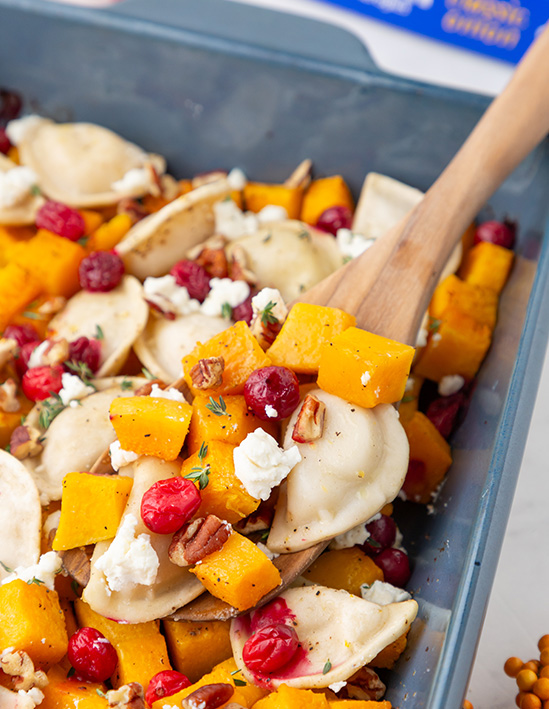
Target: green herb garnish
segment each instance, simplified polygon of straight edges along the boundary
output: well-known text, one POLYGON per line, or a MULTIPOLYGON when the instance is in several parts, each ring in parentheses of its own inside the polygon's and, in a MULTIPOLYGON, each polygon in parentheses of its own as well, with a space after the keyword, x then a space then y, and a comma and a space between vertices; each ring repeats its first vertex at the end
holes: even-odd
POLYGON ((221 314, 223 318, 227 319, 231 319, 232 318, 233 310, 232 306, 227 302, 224 302, 221 309, 221 314))
POLYGON ((143 367, 142 370, 143 375, 149 380, 154 380, 156 377, 145 367, 143 367))
POLYGON ((235 686, 241 686, 239 687, 246 686, 246 682, 240 679, 236 678, 234 681, 235 686))
POLYGON ((53 394, 42 402, 39 417, 39 424, 42 428, 47 429, 58 414, 64 410, 65 406, 58 394, 53 394))
POLYGON ((133 385, 131 381, 130 381, 126 378, 124 378, 120 384, 122 391, 126 391, 132 389, 133 385))
POLYGON ((78 360, 72 360, 65 363, 68 369, 69 369, 80 378, 85 385, 90 386, 96 389, 95 385, 94 385, 92 380, 94 376, 92 371, 86 363, 78 360))
POLYGON ((104 333, 100 325, 98 324, 97 323, 96 328, 95 338, 99 340, 103 340, 104 338, 104 333))
POLYGON ((274 324, 278 323, 278 318, 271 312, 276 305, 276 303, 270 300, 265 307, 261 312, 261 320, 262 324, 266 326, 269 324, 274 324))
POLYGON ((322 670, 323 675, 328 673, 331 669, 332 668, 332 664, 330 660, 327 660, 323 668, 323 672, 322 670))
POLYGON ((8 573, 13 573, 14 570, 5 564, 4 562, 0 561, 0 566, 8 573))
POLYGON ((428 330, 432 332, 437 332, 442 322, 440 319, 430 317, 429 319, 428 330))
POLYGON ((227 413, 226 404, 221 394, 219 398, 219 403, 212 397, 210 396, 208 405, 207 403, 205 407, 217 416, 228 415, 227 413))
POLYGON ((191 480, 194 482, 198 482, 199 488, 201 491, 209 484, 209 475, 211 471, 210 464, 204 466, 203 463, 208 451, 207 443, 203 442, 198 453, 198 455, 201 465, 192 467, 190 471, 184 478, 191 480))
POLYGON ((43 585, 44 583, 43 581, 35 577, 34 577, 26 582, 28 586, 29 585, 35 584, 36 585, 43 585))

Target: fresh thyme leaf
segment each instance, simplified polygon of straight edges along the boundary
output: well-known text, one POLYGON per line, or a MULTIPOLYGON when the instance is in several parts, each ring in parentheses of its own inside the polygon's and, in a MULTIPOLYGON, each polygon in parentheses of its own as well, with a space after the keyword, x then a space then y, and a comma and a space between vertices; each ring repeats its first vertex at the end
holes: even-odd
POLYGON ((198 455, 201 462, 202 463, 208 452, 208 445, 203 441, 199 450, 198 455))
POLYGON ((11 445, 8 443, 5 448, 5 450, 9 453, 11 453, 11 445))
POLYGON ((24 424, 26 420, 26 415, 22 415, 20 421, 20 425, 24 425, 24 424))
POLYGON ((22 315, 28 319, 35 320, 43 320, 47 317, 39 313, 31 311, 24 311, 22 315))
POLYGON ((310 240, 311 238, 310 234, 306 229, 302 229, 298 234, 298 238, 301 239, 305 239, 310 240))
POLYGON ((66 366, 80 378, 85 385, 91 386, 95 389, 96 388, 92 381, 94 376, 93 373, 89 367, 85 362, 72 360, 67 362, 66 361, 66 366))
POLYGON ((240 673, 241 671, 240 669, 236 669, 236 670, 230 672, 230 675, 233 676, 240 673))
POLYGON ((415 400, 416 397, 412 395, 407 395, 402 398, 401 403, 409 403, 415 400))
POLYGON ((437 332, 440 326, 442 321, 439 319, 434 318, 430 317, 429 319, 428 330, 432 332, 437 332))
POLYGON ((262 239, 263 243, 265 243, 269 242, 272 238, 272 234, 270 233, 269 233, 262 239))
POLYGON ((209 481, 209 475, 211 471, 209 463, 205 467, 197 466, 193 467, 189 473, 183 477, 190 480, 194 482, 198 482, 199 488, 201 491, 208 485, 209 481))
POLYGON ((125 378, 121 381, 121 385, 120 385, 122 390, 125 391, 129 390, 133 388, 133 386, 132 382, 125 378))
POLYGON ((74 578, 71 582, 71 588, 74 594, 77 595, 78 595, 79 589, 80 588, 78 583, 74 578))
POLYGON ((44 583, 43 581, 35 577, 33 577, 33 578, 27 581, 27 585, 31 585, 34 584, 39 585, 43 585, 44 583))
POLYGON ((323 668, 322 674, 326 674, 331 670, 332 666, 332 664, 330 660, 327 660, 323 668))
POLYGON ((32 185, 30 189, 30 191, 33 196, 37 196, 41 195, 41 191, 38 185, 32 185))
POLYGON ((76 671, 74 667, 71 667, 67 673, 67 678, 73 677, 76 671))
POLYGON ((212 397, 210 396, 208 405, 207 403, 205 407, 217 416, 228 415, 227 413, 226 404, 221 394, 219 398, 219 403, 212 397))
POLYGON ((39 417, 39 424, 42 428, 47 429, 58 414, 64 410, 65 406, 58 394, 53 394, 42 402, 39 417))
POLYGON ((5 564, 4 562, 0 561, 0 566, 8 573, 13 573, 14 570, 5 564))
POLYGON ((274 324, 278 323, 278 318, 271 312, 276 305, 276 303, 270 300, 265 307, 261 312, 261 321, 263 325, 274 324))
POLYGON ((96 687, 96 692, 99 696, 103 698, 107 698, 106 692, 105 694, 101 689, 97 688, 96 687))
POLYGON ((235 678, 234 681, 235 686, 246 686, 246 682, 238 678, 235 678))
POLYGON ((99 340, 103 340, 104 338, 104 333, 100 325, 98 323, 96 326, 96 331, 95 338, 99 340))
POLYGON ((143 375, 149 380, 154 380, 155 378, 155 376, 145 367, 143 367, 142 370, 143 375))
POLYGON ((232 306, 227 302, 224 302, 221 309, 221 314, 223 318, 230 319, 232 318, 233 310, 232 306))
POLYGON ((265 542, 267 540, 270 533, 270 529, 265 529, 261 534, 260 540, 261 542, 265 542))
POLYGON ((78 244, 84 247, 87 243, 89 239, 89 236, 84 236, 77 240, 77 242, 78 244))

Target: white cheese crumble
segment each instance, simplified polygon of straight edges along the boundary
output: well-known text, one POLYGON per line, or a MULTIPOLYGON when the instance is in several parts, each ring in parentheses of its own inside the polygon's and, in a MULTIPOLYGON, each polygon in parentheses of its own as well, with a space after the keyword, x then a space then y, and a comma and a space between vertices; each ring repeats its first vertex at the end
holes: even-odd
POLYGON ((68 373, 62 373, 62 389, 58 392, 62 402, 66 407, 71 402, 75 400, 79 400, 86 396, 95 392, 95 387, 85 384, 77 375, 68 373))
POLYGON ((138 521, 136 517, 130 513, 125 516, 118 530, 114 539, 107 550, 95 563, 95 567, 104 574, 108 593, 127 590, 138 584, 149 586, 155 581, 159 565, 159 560, 150 540, 150 535, 142 533, 136 537, 135 533, 138 521))
POLYGON ((34 348, 28 361, 28 367, 29 369, 42 366, 45 364, 44 356, 46 352, 52 344, 50 340, 46 339, 41 343, 34 348))
POLYGON ((370 380, 371 378, 371 374, 368 372, 364 372, 361 376, 361 382, 363 386, 366 386, 370 380))
POLYGON ((271 405, 267 404, 265 407, 265 414, 270 418, 277 418, 278 416, 278 411, 271 405))
POLYGON ((296 445, 292 445, 289 449, 285 450, 279 447, 277 441, 262 429, 258 428, 247 436, 233 452, 233 456, 236 477, 240 480, 247 492, 256 499, 267 500, 273 488, 280 484, 294 466, 301 461, 301 455, 296 445))
POLYGON ((15 119, 9 122, 6 127, 6 133, 11 143, 15 146, 19 145, 41 124, 45 122, 45 119, 37 115, 30 115, 17 119, 15 119))
POLYGON ((169 305, 174 308, 177 314, 182 315, 190 314, 200 310, 200 304, 198 300, 191 298, 186 287, 177 285, 175 277, 169 274, 160 278, 151 277, 147 277, 143 284, 145 299, 156 305, 162 310, 170 309, 169 305))
POLYGON ((272 552, 267 546, 260 542, 256 543, 257 548, 261 551, 271 560, 272 560, 276 558, 281 555, 280 554, 275 552, 272 552))
POLYGON ((221 234, 230 240, 236 239, 246 234, 251 234, 257 231, 259 225, 259 221, 256 214, 249 212, 244 213, 232 199, 226 199, 218 202, 214 203, 213 207, 215 222, 215 233, 221 234))
POLYGON ((117 472, 121 468, 135 461, 139 456, 137 453, 123 449, 122 449, 119 441, 115 441, 110 445, 109 450, 112 468, 117 472))
POLYGON ((231 189, 238 191, 243 190, 247 183, 247 179, 246 175, 242 169, 236 167, 231 169, 227 176, 227 181, 231 189))
POLYGON ((362 584, 360 588, 362 598, 366 600, 382 606, 407 600, 411 598, 410 594, 404 590, 394 586, 389 583, 376 580, 370 585, 366 584, 362 584))
POLYGON ((453 394, 458 392, 462 388, 465 383, 465 379, 460 375, 448 375, 443 377, 440 381, 438 385, 438 393, 442 396, 449 396, 453 394))
POLYGON ((209 283, 211 289, 203 303, 201 309, 204 314, 210 316, 218 316, 222 315, 224 304, 227 304, 232 308, 242 303, 247 298, 250 293, 250 286, 244 281, 239 280, 234 281, 229 278, 212 278, 209 283))
POLYGON ((20 566, 15 568, 12 573, 5 577, 0 584, 1 585, 5 584, 17 579, 20 579, 26 582, 38 581, 42 583, 51 590, 54 590, 54 582, 56 574, 60 573, 62 565, 60 557, 55 551, 51 551, 42 555, 37 564, 26 567, 20 566))
POLYGON ((427 345, 428 337, 428 331, 426 328, 422 327, 419 331, 417 337, 416 342, 415 344, 416 348, 424 347, 427 345))
POLYGON ((30 168, 22 166, 18 166, 5 172, 0 172, 0 208, 10 208, 15 206, 26 200, 32 194, 30 189, 37 184, 37 176, 30 168))
POLYGON ((368 238, 362 235, 363 234, 354 233, 350 230, 345 228, 341 228, 337 230, 336 238, 336 242, 343 256, 352 259, 357 257, 373 245, 375 239, 368 238))
POLYGON ((23 690, 19 690, 18 693, 17 709, 35 709, 35 707, 41 704, 45 696, 43 692, 38 687, 33 687, 27 691, 23 690))
POLYGON ((288 216, 287 210, 283 207, 278 205, 265 205, 257 214, 257 218, 260 224, 265 224, 271 222, 287 220, 288 216))
POLYGON ((134 168, 127 171, 122 178, 116 181, 111 184, 111 189, 117 192, 125 193, 140 194, 148 193, 151 187, 151 171, 145 168, 134 168))
POLYGON ((346 532, 335 537, 330 544, 330 549, 336 550, 353 547, 354 546, 364 544, 370 536, 370 534, 366 528, 366 523, 362 523, 354 527, 346 532))
POLYGON ((288 310, 279 289, 266 287, 253 296, 251 301, 253 314, 254 318, 260 315, 271 302, 273 305, 269 311, 277 320, 280 324, 284 322, 288 314, 288 310))
POLYGON ((155 382, 152 386, 150 394, 151 397, 169 399, 181 403, 187 403, 184 397, 180 391, 173 387, 169 387, 166 389, 161 389, 155 382))
POLYGON ((328 686, 333 692, 338 693, 341 689, 347 685, 347 681, 338 681, 340 682, 335 682, 331 684, 328 686))
POLYGON ((438 333, 433 334, 432 339, 433 342, 438 343, 442 338, 441 334, 437 332, 438 333))

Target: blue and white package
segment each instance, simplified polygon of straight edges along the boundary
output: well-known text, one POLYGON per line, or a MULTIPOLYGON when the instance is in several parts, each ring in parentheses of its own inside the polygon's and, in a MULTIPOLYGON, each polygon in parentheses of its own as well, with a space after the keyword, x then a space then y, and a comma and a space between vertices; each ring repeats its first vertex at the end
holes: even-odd
POLYGON ((423 35, 513 63, 518 62, 538 33, 549 20, 549 0, 323 0, 328 2, 423 35))

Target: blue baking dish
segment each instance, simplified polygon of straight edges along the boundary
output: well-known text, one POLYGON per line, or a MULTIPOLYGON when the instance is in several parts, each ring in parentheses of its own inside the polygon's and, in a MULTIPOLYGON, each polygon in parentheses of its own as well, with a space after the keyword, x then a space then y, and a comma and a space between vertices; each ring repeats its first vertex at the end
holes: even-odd
MULTIPOLYGON (((216 168, 241 167, 251 179, 283 181, 302 158, 313 158, 317 175, 342 173, 356 194, 367 171, 380 171, 424 190, 433 182, 471 130, 488 102, 485 97, 422 84, 389 75, 378 70, 360 42, 346 32, 317 22, 218 0, 128 0, 104 10, 89 10, 37 0, 0 0, 0 86, 22 92, 27 109, 60 120, 89 120, 108 126, 148 149, 167 155, 171 172, 180 177, 216 168)), ((547 140, 515 171, 486 207, 486 215, 519 221, 516 265, 502 299, 494 342, 479 377, 469 414, 453 440, 455 463, 429 514, 414 504, 399 505, 399 519, 414 566, 410 587, 421 608, 406 652, 388 679, 388 697, 396 707, 454 709, 462 703, 504 532, 528 428, 548 336, 549 308, 547 219, 548 215, 549 146, 547 140)))

